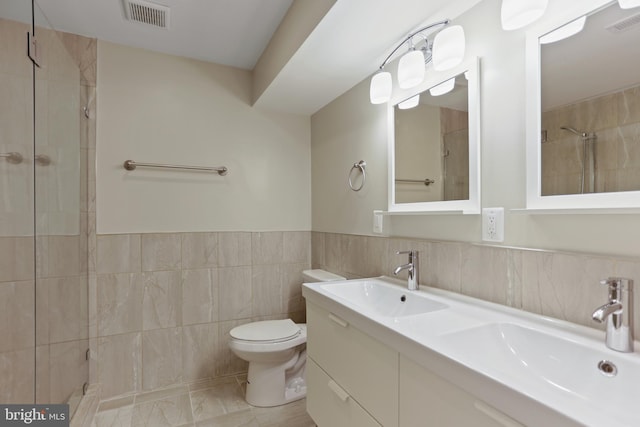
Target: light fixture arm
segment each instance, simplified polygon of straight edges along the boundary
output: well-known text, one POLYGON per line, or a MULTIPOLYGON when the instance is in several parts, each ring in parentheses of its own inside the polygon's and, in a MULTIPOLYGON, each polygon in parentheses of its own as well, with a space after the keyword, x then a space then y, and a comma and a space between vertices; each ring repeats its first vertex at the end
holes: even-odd
MULTIPOLYGON (((379 69, 382 70, 387 64, 391 59, 396 52, 407 42, 411 40, 414 36, 434 27, 442 25, 446 27, 450 22, 449 18, 439 22, 434 23, 419 29, 408 35, 404 40, 399 43, 387 57, 380 66, 379 69)), ((425 38, 426 40, 426 36, 422 36, 425 38)))

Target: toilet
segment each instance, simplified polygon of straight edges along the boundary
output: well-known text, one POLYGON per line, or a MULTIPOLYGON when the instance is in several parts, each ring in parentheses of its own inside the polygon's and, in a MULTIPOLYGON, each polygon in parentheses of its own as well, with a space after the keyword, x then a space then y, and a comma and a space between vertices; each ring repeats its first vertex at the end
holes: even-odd
MULTIPOLYGON (((269 407, 282 405, 306 397, 305 367, 306 361, 306 324, 296 324, 290 319, 251 322, 234 328, 230 332, 229 348, 239 357, 249 362, 246 393, 245 398, 250 405, 261 407, 269 407)), ((345 278, 321 269, 303 270, 304 282, 319 282, 341 280, 345 278)))

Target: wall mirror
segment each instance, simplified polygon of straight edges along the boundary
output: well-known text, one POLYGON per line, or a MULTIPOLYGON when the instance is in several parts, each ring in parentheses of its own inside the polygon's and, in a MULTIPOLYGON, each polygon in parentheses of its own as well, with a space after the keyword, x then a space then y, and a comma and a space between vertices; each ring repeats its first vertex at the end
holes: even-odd
POLYGON ((571 6, 561 20, 557 19, 528 35, 528 87, 534 92, 529 94, 530 103, 528 119, 535 118, 528 125, 528 188, 527 207, 535 209, 608 209, 640 207, 640 71, 640 8, 621 9, 618 2, 588 0, 571 6))
POLYGON ((433 75, 411 92, 405 91, 394 96, 389 104, 389 213, 420 213, 424 212, 475 213, 479 212, 479 115, 478 60, 474 59, 444 73, 433 75))

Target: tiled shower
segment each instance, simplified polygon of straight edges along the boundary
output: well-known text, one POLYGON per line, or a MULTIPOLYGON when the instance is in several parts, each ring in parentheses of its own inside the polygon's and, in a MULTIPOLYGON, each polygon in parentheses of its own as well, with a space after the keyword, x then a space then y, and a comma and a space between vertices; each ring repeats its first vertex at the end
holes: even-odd
POLYGON ((2 318, 0 325, 0 401, 7 403, 41 402, 46 403, 71 402, 72 411, 89 381, 89 337, 88 284, 90 272, 88 249, 96 220, 88 176, 95 145, 95 128, 91 110, 95 92, 95 40, 51 30, 36 8, 35 16, 39 66, 33 66, 27 55, 27 35, 32 26, 21 23, 31 16, 30 5, 24 2, 16 19, 0 19, 0 90, 1 96, 0 153, 17 153, 19 158, 0 158, 0 214, 0 310, 2 318), (87 107, 87 116, 81 107, 87 107))

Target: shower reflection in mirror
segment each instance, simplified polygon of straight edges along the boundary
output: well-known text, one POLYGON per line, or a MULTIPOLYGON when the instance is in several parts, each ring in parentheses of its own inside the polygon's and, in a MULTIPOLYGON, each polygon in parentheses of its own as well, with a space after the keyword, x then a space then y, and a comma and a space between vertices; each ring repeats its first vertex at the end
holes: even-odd
POLYGON ((616 2, 590 14, 586 15, 540 37, 541 87, 541 189, 541 196, 630 191, 640 191, 640 67, 640 9, 624 10, 616 2))

